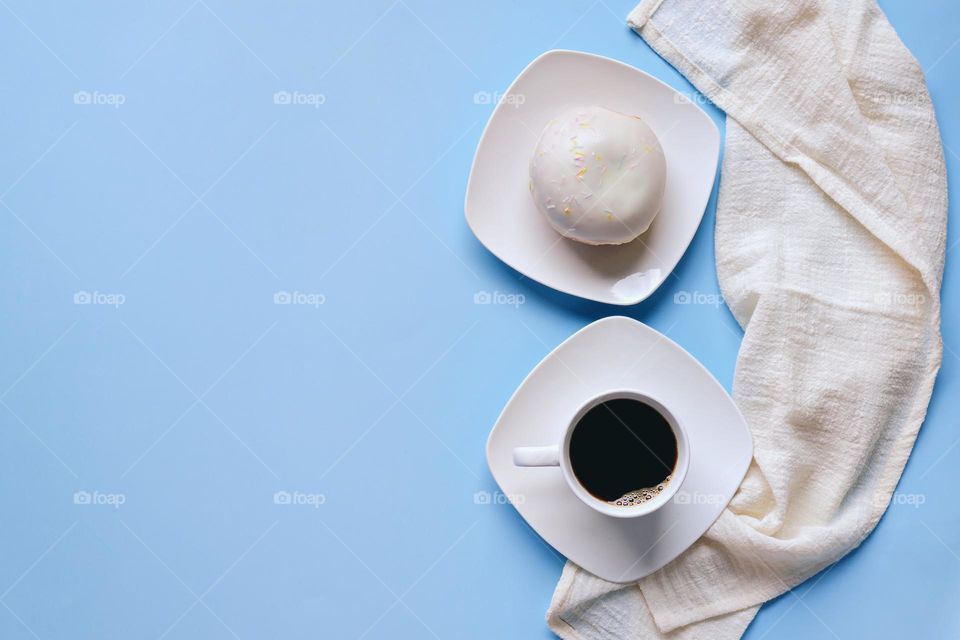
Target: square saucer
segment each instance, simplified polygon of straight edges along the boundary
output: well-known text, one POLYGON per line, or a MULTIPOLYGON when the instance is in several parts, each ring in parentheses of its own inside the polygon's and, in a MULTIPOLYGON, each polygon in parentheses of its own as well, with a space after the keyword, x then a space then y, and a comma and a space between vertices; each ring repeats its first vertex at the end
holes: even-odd
POLYGON ((695 358, 662 334, 630 318, 617 316, 600 319, 571 336, 543 359, 523 381, 502 412, 487 441, 487 462, 495 481, 529 525, 557 551, 586 570, 606 580, 623 583, 636 581, 669 563, 703 535, 727 505, 743 479, 752 458, 752 439, 742 414, 721 385, 695 358), (515 447, 557 444, 577 409, 590 399, 612 388, 634 390, 661 400, 685 430, 689 441, 690 459, 687 475, 674 498, 651 514, 634 518, 617 518, 600 514, 579 500, 566 483, 558 467, 524 468, 513 465, 512 452, 515 447))
POLYGON ((519 74, 495 109, 478 144, 466 192, 465 209, 467 223, 480 242, 503 262, 530 278, 562 292, 605 303, 625 305, 637 304, 653 293, 672 272, 689 245, 701 221, 715 180, 720 146, 719 131, 708 115, 681 93, 639 69, 605 57, 573 51, 554 50, 543 54, 519 74), (545 123, 570 107, 595 105, 642 117, 658 136, 666 158, 666 183, 662 208, 648 231, 632 242, 614 246, 591 246, 560 237, 537 209, 529 193, 528 161, 545 123))

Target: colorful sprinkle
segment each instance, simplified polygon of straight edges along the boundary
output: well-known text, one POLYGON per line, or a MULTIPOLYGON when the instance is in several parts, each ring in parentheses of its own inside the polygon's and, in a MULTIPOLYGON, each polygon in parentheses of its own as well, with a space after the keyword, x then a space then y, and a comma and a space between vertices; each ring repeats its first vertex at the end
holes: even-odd
POLYGON ((578 179, 582 179, 586 172, 587 172, 587 169, 588 168, 584 167, 577 172, 577 175, 578 179))
POLYGON ((569 216, 571 215, 571 210, 569 207, 565 207, 563 210, 564 215, 569 216))

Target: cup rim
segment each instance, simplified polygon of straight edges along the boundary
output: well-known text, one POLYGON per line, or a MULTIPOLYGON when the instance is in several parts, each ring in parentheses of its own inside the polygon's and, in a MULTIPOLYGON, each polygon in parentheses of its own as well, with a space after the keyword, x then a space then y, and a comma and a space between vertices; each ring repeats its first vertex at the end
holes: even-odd
POLYGON ((671 501, 679 490, 686 476, 689 465, 690 451, 686 434, 676 417, 663 402, 647 393, 631 389, 614 389, 596 395, 582 405, 574 415, 567 427, 562 441, 559 459, 562 473, 568 485, 581 501, 593 509, 605 515, 620 518, 629 518, 642 516, 655 512, 671 501), (573 471, 569 453, 570 442, 576 427, 587 412, 606 401, 621 398, 632 399, 649 405, 659 412, 667 421, 677 441, 678 447, 677 460, 671 480, 662 493, 650 500, 638 505, 627 507, 613 505, 594 496, 582 485, 573 471))

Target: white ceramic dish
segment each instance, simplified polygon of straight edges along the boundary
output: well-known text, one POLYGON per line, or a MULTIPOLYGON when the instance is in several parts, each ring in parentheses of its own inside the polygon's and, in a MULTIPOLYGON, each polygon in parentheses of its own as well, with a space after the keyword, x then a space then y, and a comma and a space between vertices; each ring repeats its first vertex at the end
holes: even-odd
POLYGON ((620 305, 636 304, 651 295, 675 268, 699 226, 714 183, 720 147, 719 132, 708 115, 679 92, 641 70, 608 58, 580 52, 556 50, 541 55, 520 73, 494 111, 479 142, 467 187, 464 212, 470 229, 488 250, 525 276, 563 292, 601 302, 620 305), (662 209, 648 231, 631 243, 613 246, 591 246, 565 239, 555 232, 534 205, 529 192, 528 163, 544 124, 568 108, 594 104, 642 117, 657 134, 666 156, 666 184, 662 209))
POLYGON ((662 334, 630 318, 617 316, 600 319, 573 335, 545 357, 527 377, 504 408, 487 442, 487 460, 491 473, 505 495, 510 496, 518 512, 542 538, 564 556, 603 579, 621 583, 635 581, 659 569, 678 556, 710 527, 735 493, 746 472, 752 456, 752 439, 741 413, 724 389, 697 360, 662 334), (685 478, 673 500, 648 515, 628 519, 610 517, 588 507, 573 493, 557 467, 530 468, 514 466, 513 448, 560 440, 572 416, 583 403, 611 388, 630 389, 659 399, 685 428, 689 443, 689 464, 685 478))

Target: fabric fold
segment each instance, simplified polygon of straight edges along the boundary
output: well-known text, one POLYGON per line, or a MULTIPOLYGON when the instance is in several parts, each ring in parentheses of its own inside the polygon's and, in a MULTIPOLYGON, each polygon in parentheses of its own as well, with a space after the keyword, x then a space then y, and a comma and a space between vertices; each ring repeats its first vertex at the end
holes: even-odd
POLYGON ((754 460, 737 495, 704 537, 668 566, 633 585, 608 584, 568 562, 547 615, 551 628, 563 638, 739 638, 761 603, 790 589, 850 552, 872 531, 887 506, 923 421, 941 359, 939 290, 942 277, 946 223, 946 178, 937 125, 920 67, 901 42, 873 0, 796 2, 645 0, 628 16, 630 26, 728 116, 715 236, 718 278, 725 299, 744 331, 732 392, 754 434, 754 460))

